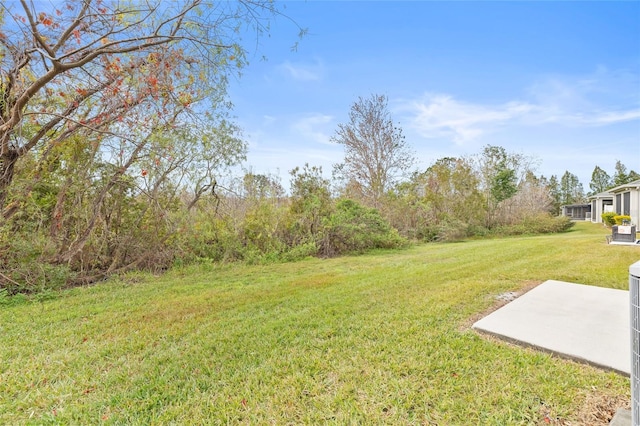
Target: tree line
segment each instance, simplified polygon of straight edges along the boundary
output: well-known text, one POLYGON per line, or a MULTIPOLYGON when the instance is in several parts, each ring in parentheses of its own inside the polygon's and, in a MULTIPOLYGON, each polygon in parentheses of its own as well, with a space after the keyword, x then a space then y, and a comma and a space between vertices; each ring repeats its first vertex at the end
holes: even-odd
POLYGON ((615 187, 640 179, 640 173, 633 170, 628 170, 626 166, 619 160, 617 160, 614 167, 614 171, 612 176, 608 174, 605 170, 596 165, 592 173, 589 185, 590 191, 585 192, 584 188, 578 177, 570 172, 566 170, 559 180, 555 175, 550 178, 548 184, 550 193, 554 201, 552 212, 558 214, 562 205, 579 204, 586 203, 588 197, 600 193, 605 192, 615 187))
POLYGON ((413 241, 449 241, 472 236, 565 231, 571 224, 568 219, 553 217, 561 201, 555 194, 580 193, 572 179, 536 176, 534 159, 490 145, 474 156, 440 158, 425 170, 414 171, 415 157, 398 124, 391 119, 384 94, 355 100, 347 122, 338 125, 332 140, 344 147, 344 161, 334 166, 332 179, 325 178, 321 168, 306 164, 290 171, 290 192, 286 194, 278 177, 246 171, 240 176, 229 175, 229 168, 243 163, 248 148, 230 115, 231 104, 227 96, 227 79, 246 65, 246 51, 239 41, 244 30, 262 33, 280 12, 272 2, 251 0, 210 4, 204 0, 169 3, 154 1, 134 4, 93 0, 46 3, 22 0, 0 6, 0 293, 33 292, 92 282, 133 269, 163 270, 179 263, 236 261, 259 262, 295 260, 310 256, 334 256, 376 248, 399 248, 413 241))

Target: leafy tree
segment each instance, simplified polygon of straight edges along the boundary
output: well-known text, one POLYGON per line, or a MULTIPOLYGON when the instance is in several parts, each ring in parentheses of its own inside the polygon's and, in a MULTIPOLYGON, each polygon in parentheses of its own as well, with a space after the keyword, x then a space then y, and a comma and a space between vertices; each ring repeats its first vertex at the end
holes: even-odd
POLYGON ((619 160, 617 160, 615 166, 615 170, 613 178, 613 185, 616 186, 623 185, 628 183, 629 179, 626 166, 619 160))
POLYGON ((276 199, 284 197, 285 192, 280 181, 279 177, 265 174, 256 174, 252 172, 246 172, 242 180, 242 186, 245 199, 251 200, 276 199))
POLYGON ((436 223, 453 219, 464 224, 473 225, 479 224, 483 219, 486 206, 479 188, 479 180, 474 172, 471 164, 466 159, 446 157, 438 160, 425 171, 419 178, 423 183, 422 191, 425 199, 435 214, 436 223))
POLYGON ((294 222, 291 232, 296 244, 303 242, 316 242, 321 236, 323 229, 323 222, 332 213, 332 202, 329 187, 329 181, 322 177, 322 168, 306 165, 301 169, 297 167, 290 171, 291 177, 291 204, 290 209, 294 222))
POLYGON ((508 153, 503 147, 489 145, 484 147, 481 156, 481 174, 483 178, 484 186, 490 197, 491 204, 496 204, 514 195, 517 190, 518 179, 516 174, 516 170, 522 161, 522 156, 508 153))
POLYGON ((519 183, 517 193, 499 205, 499 213, 502 218, 502 224, 513 225, 521 224, 534 217, 540 217, 547 216, 552 212, 553 202, 548 186, 548 181, 543 176, 538 177, 531 171, 526 174, 524 179, 519 183))
POLYGON ((245 25, 252 25, 260 32, 265 26, 262 15, 278 13, 270 1, 225 2, 212 5, 203 0, 189 0, 167 3, 156 0, 141 2, 108 2, 97 0, 54 2, 36 2, 21 0, 4 5, 0 33, 0 209, 6 206, 17 162, 36 148, 45 157, 49 147, 65 143, 73 134, 102 145, 101 151, 123 144, 129 157, 122 161, 123 174, 138 160, 151 134, 178 126, 193 125, 200 118, 216 120, 226 108, 225 93, 227 75, 245 64, 245 50, 239 43, 238 31, 245 25), (209 114, 190 114, 196 104, 209 114))
POLYGON ((492 198, 498 203, 504 200, 511 198, 518 191, 517 180, 514 169, 504 168, 497 172, 493 179, 493 182, 490 190, 492 198))
POLYGON ((591 194, 595 194, 603 192, 610 188, 611 188, 612 180, 608 173, 596 165, 592 173, 592 176, 590 184, 591 194))
POLYGON ((393 227, 398 230, 400 234, 408 238, 421 240, 423 237, 423 231, 427 225, 433 221, 433 216, 427 202, 424 197, 423 184, 420 174, 416 172, 412 176, 408 181, 401 182, 386 194, 381 212, 393 227))
POLYGON ((627 172, 627 167, 619 160, 617 160, 615 166, 615 170, 613 178, 613 186, 617 186, 626 184, 638 179, 640 179, 640 174, 639 174, 633 170, 627 172))
POLYGON ((148 169, 152 170, 161 163, 161 159, 166 160, 165 170, 171 172, 172 168, 179 169, 183 191, 191 195, 186 209, 191 210, 206 192, 216 195, 217 177, 224 169, 240 163, 246 159, 246 144, 239 136, 239 129, 233 124, 223 120, 217 127, 201 129, 197 128, 191 128, 187 131, 173 137, 170 142, 179 138, 182 142, 181 150, 177 152, 171 144, 163 151, 154 154, 148 169))
POLYGON ((489 227, 493 226, 496 218, 495 214, 499 203, 512 197, 517 193, 519 183, 532 168, 533 160, 521 154, 508 153, 504 147, 488 145, 483 148, 482 153, 476 157, 477 166, 481 189, 485 195, 487 202, 487 224, 489 227))
POLYGON ((344 180, 350 187, 360 191, 364 199, 372 206, 379 207, 382 196, 390 189, 400 176, 408 171, 415 161, 414 156, 407 144, 401 128, 392 121, 388 109, 388 98, 383 95, 373 95, 368 98, 359 97, 357 101, 352 105, 347 123, 339 124, 335 134, 331 140, 344 146, 345 152, 344 162, 336 166, 334 172, 344 180))
POLYGON ((551 198, 552 202, 552 214, 559 215, 562 204, 562 197, 560 187, 560 183, 556 175, 552 175, 549 179, 547 183, 547 189, 551 198))
POLYGON ((561 204, 565 205, 572 204, 581 203, 585 201, 583 187, 577 176, 566 170, 561 178, 559 187, 561 204))
POLYGON ((419 240, 452 240, 465 237, 481 228, 484 223, 487 207, 485 198, 480 189, 479 178, 470 159, 464 158, 445 157, 437 160, 423 172, 413 174, 409 180, 401 183, 386 195, 382 211, 391 224, 404 236, 419 240))
POLYGON ((227 212, 226 220, 234 223, 239 237, 246 249, 243 254, 245 260, 253 257, 276 256, 286 249, 282 236, 286 225, 285 217, 286 207, 285 193, 278 176, 265 174, 258 174, 251 172, 247 172, 242 179, 240 192, 243 198, 231 197, 237 202, 227 212))
POLYGON ((261 33, 278 9, 268 0, 210 3, 206 0, 123 2, 96 0, 47 2, 15 0, 0 6, 0 209, 0 244, 11 259, 0 256, 0 269, 9 264, 24 278, 34 283, 48 280, 18 272, 35 268, 31 262, 66 266, 86 279, 135 267, 167 267, 182 248, 179 236, 192 225, 196 203, 210 195, 215 198, 218 172, 243 160, 246 146, 239 136, 239 130, 229 119, 230 104, 227 98, 227 78, 245 65, 245 53, 240 34, 248 26, 261 33), (17 240, 34 241, 34 247, 15 250, 17 240), (21 256, 29 251, 39 256, 21 256), (36 231, 37 238, 26 237, 36 231))

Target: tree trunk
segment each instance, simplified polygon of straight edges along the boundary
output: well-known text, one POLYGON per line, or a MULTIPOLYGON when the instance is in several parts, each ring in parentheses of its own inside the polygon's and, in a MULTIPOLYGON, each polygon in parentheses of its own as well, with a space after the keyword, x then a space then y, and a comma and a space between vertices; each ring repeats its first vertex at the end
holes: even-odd
POLYGON ((142 142, 135 148, 127 162, 123 165, 112 175, 110 179, 100 192, 93 202, 91 216, 89 222, 82 233, 76 239, 65 252, 57 255, 56 263, 67 263, 78 253, 83 249, 89 238, 97 222, 100 212, 100 208, 105 198, 109 192, 116 184, 138 157, 138 155, 147 142, 142 142))
POLYGON ((2 217, 5 217, 4 207, 5 207, 8 195, 9 188, 13 180, 14 174, 14 168, 19 156, 17 151, 9 149, 0 156, 0 212, 3 212, 2 217))
POLYGON ((67 191, 70 186, 72 182, 72 177, 73 176, 69 175, 66 180, 64 185, 59 191, 57 197, 55 206, 52 213, 50 229, 50 237, 55 240, 63 226, 63 221, 64 205, 66 201, 67 197, 67 191))

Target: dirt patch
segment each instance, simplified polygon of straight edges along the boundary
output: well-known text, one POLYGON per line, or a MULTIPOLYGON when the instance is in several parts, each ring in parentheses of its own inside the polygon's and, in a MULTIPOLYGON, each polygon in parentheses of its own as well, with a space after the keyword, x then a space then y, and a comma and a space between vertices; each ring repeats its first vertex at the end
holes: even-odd
POLYGON ((630 397, 623 395, 610 395, 601 393, 596 391, 588 395, 581 409, 577 414, 576 422, 568 424, 575 425, 593 426, 600 425, 609 425, 616 413, 619 408, 630 409, 630 397))
POLYGON ((618 395, 617 396, 611 395, 595 390, 587 396, 581 408, 571 420, 558 417, 555 416, 552 408, 542 403, 539 410, 539 417, 537 423, 539 425, 576 426, 606 426, 610 424, 618 409, 630 409, 630 397, 618 395))

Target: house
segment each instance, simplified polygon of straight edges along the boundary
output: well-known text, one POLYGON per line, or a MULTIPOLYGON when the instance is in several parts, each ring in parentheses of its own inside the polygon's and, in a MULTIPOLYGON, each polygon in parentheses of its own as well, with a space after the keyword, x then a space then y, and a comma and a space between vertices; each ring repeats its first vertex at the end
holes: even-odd
POLYGON ((573 220, 591 220, 591 210, 592 212, 591 204, 571 204, 569 205, 562 205, 562 216, 570 217, 573 220))
POLYGON ((613 204, 614 196, 611 192, 605 191, 588 197, 588 200, 591 205, 591 221, 594 223, 603 223, 602 214, 606 212, 613 212, 614 208, 613 204))
POLYGON ((607 191, 592 196, 588 198, 591 205, 591 221, 595 223, 602 223, 601 215, 605 212, 614 212, 619 215, 630 215, 632 224, 640 225, 640 179, 615 187, 607 191))
POLYGON ((631 222, 636 225, 640 224, 640 179, 628 183, 611 189, 610 191, 614 196, 614 201, 613 203, 615 212, 620 215, 627 215, 631 216, 631 222))

